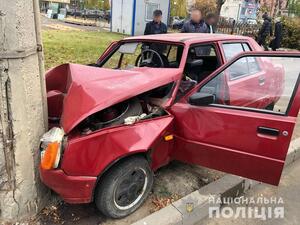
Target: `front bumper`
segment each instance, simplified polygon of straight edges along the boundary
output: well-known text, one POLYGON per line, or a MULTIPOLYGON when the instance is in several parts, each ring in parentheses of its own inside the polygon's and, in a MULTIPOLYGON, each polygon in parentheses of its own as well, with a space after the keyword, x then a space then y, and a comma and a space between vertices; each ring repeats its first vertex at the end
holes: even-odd
POLYGON ((51 189, 57 193, 63 198, 65 202, 74 204, 81 203, 90 203, 93 199, 93 191, 95 187, 96 183, 97 177, 75 176, 69 176, 65 174, 63 170, 59 169, 49 170, 45 170, 40 167, 40 176, 43 183, 51 189))

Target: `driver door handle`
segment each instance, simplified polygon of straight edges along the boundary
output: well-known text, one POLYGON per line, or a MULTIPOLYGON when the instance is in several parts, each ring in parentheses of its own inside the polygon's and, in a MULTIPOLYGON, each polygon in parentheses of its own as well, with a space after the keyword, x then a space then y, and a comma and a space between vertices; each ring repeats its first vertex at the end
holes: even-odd
POLYGON ((274 136, 279 136, 280 132, 278 129, 277 129, 266 127, 261 126, 257 128, 257 133, 265 135, 274 136))
POLYGON ((258 79, 259 85, 261 86, 265 84, 265 77, 264 76, 260 76, 258 79))

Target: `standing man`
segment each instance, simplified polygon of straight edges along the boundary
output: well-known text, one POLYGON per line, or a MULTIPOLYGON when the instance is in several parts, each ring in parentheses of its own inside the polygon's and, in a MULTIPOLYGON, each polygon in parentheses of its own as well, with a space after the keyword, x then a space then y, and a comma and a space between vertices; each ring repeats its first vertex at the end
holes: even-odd
POLYGON ((259 29, 258 38, 258 44, 264 47, 264 50, 268 51, 268 47, 266 41, 267 37, 272 36, 272 28, 271 19, 267 14, 263 14, 263 17, 264 21, 262 26, 260 30, 259 29))
POLYGON ((184 24, 181 31, 183 33, 208 33, 210 32, 209 28, 202 18, 202 14, 200 10, 196 8, 193 8, 191 12, 191 19, 184 24))
POLYGON ((282 39, 282 27, 281 18, 279 17, 275 19, 275 24, 274 39, 271 41, 270 46, 274 52, 275 50, 276 52, 276 49, 280 48, 282 39))
POLYGON ((155 10, 153 13, 153 21, 147 23, 145 28, 144 35, 159 34, 167 33, 167 26, 162 21, 162 11, 160 10, 155 10))
POLYGON ((213 13, 209 13, 208 15, 207 13, 206 19, 206 23, 208 27, 209 31, 210 34, 215 33, 215 29, 214 26, 216 25, 217 19, 216 15, 213 13))

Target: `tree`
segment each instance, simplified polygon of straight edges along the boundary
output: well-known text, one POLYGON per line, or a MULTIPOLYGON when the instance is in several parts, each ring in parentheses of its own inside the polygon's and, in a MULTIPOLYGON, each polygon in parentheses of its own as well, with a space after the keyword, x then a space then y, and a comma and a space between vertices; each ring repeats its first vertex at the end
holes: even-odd
POLYGON ((110 9, 110 5, 109 0, 85 0, 84 3, 84 7, 90 9, 99 9, 108 10, 110 9))
POLYGON ((109 0, 104 0, 103 5, 103 9, 105 10, 109 10, 110 9, 110 5, 109 0))
POLYGON ((100 1, 98 0, 85 0, 84 3, 84 8, 90 9, 94 9, 98 8, 99 10, 100 6, 100 1))
POLYGON ((187 13, 186 0, 171 0, 171 16, 175 16, 186 17, 187 15, 187 13))
POLYGON ((203 16, 207 15, 206 14, 211 12, 216 13, 217 7, 216 0, 196 0, 195 3, 195 7, 200 9, 202 12, 203 16))
POLYGON ((223 5, 226 1, 227 0, 216 0, 217 7, 216 10, 217 15, 219 16, 220 14, 221 9, 223 5))
POLYGON ((288 8, 289 14, 293 14, 299 16, 300 16, 300 1, 298 0, 289 0, 288 3, 288 8))

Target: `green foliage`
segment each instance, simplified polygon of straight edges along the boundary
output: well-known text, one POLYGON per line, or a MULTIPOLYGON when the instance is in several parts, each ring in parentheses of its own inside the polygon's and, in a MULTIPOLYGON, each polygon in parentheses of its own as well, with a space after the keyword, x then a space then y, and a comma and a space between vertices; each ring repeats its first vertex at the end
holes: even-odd
POLYGON ((84 7, 90 9, 99 9, 100 7, 100 1, 98 0, 86 0, 84 3, 84 7))
POLYGON ((187 15, 187 9, 186 0, 171 0, 171 16, 175 16, 186 17, 187 15))
POLYGON ((110 8, 109 0, 104 0, 103 3, 103 7, 101 7, 105 10, 109 10, 110 8))
POLYGON ((284 17, 282 18, 283 28, 283 34, 282 47, 293 49, 297 49, 300 50, 300 18, 296 18, 284 17))
POLYGON ((300 1, 298 0, 289 0, 288 7, 289 14, 295 14, 296 16, 300 16, 300 1))
POLYGON ((109 0, 85 0, 84 3, 84 8, 91 9, 100 9, 109 10, 110 8, 109 0))

